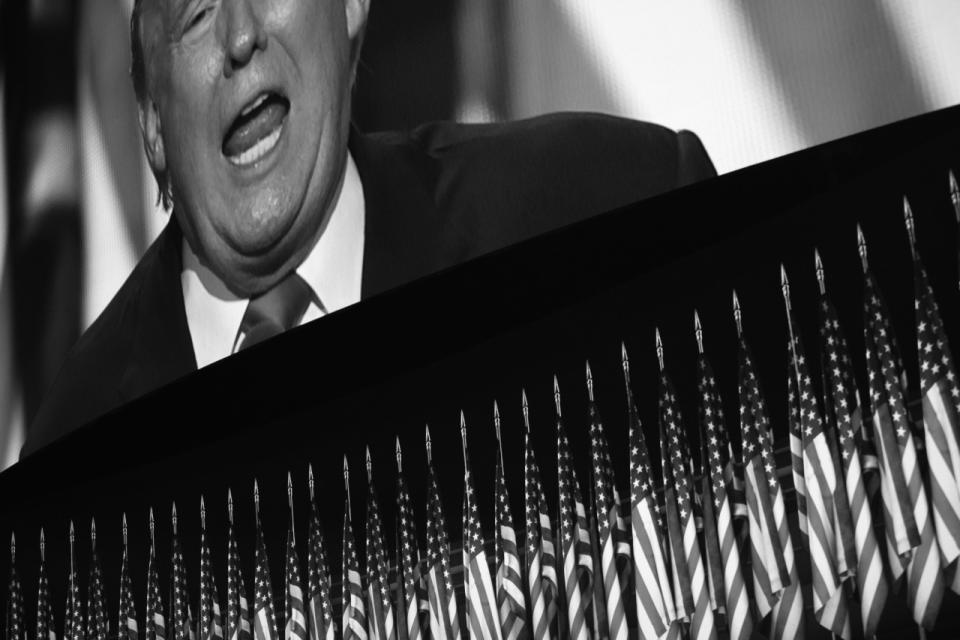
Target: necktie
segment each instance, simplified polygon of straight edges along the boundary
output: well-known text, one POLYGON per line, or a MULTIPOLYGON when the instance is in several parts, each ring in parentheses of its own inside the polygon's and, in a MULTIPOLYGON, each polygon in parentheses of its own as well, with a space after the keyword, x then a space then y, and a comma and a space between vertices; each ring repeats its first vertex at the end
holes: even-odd
POLYGON ((242 350, 285 331, 296 325, 304 315, 313 296, 310 286, 293 270, 272 288, 250 300, 241 322, 238 337, 240 341, 235 350, 242 350))

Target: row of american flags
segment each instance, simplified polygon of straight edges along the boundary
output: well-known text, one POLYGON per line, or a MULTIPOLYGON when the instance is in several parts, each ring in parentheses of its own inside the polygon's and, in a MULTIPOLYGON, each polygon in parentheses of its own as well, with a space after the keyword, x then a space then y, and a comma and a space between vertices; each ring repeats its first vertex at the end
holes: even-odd
MULTIPOLYGON (((308 475, 311 514, 305 541, 293 530, 293 480, 288 474, 290 521, 286 539, 283 593, 274 596, 255 482, 256 537, 252 604, 248 599, 233 521, 233 496, 228 494, 229 525, 226 538, 226 600, 220 600, 201 497, 199 600, 191 602, 187 567, 178 537, 176 504, 173 508, 169 584, 161 588, 151 512, 144 616, 140 617, 134 602, 124 515, 119 601, 114 610, 106 604, 93 521, 85 601, 81 596, 72 522, 63 627, 55 626, 41 529, 34 634, 24 617, 24 590, 16 571, 16 541, 13 537, 4 629, 9 640, 142 640, 355 640, 605 638, 773 639, 804 638, 812 624, 844 639, 876 637, 887 599, 902 590, 914 621, 922 629, 934 629, 946 590, 960 593, 960 389, 944 325, 915 240, 913 214, 905 198, 904 217, 912 254, 919 402, 915 404, 885 301, 868 262, 866 237, 857 228, 857 245, 863 272, 863 344, 868 384, 862 399, 850 353, 861 344, 848 339, 828 293, 823 262, 813 256, 819 291, 819 381, 800 337, 785 269, 780 272, 789 338, 786 347, 790 470, 778 474, 770 417, 735 292, 732 299, 738 346, 737 418, 727 419, 696 312, 693 331, 698 345, 696 421, 686 418, 670 377, 659 330, 655 337, 659 368, 657 441, 648 442, 634 399, 626 347, 621 350, 629 419, 628 440, 610 442, 593 397, 593 374, 587 362, 589 476, 581 483, 563 415, 558 379, 554 378, 557 456, 556 511, 552 510, 532 443, 526 393, 521 394, 525 435, 522 525, 513 519, 502 450, 496 461, 492 536, 478 507, 463 413, 460 417, 464 472, 460 558, 449 533, 427 428, 426 515, 421 538, 404 472, 400 440, 396 441, 395 543, 391 559, 368 452, 364 563, 361 567, 351 514, 349 467, 344 457, 345 496, 339 585, 334 583, 310 468, 308 475), (626 444, 630 453, 625 486, 617 480, 610 448, 626 444)), ((960 221, 960 192, 951 173, 951 196, 960 221)), ((494 423, 500 440, 499 408, 494 402, 494 423)))

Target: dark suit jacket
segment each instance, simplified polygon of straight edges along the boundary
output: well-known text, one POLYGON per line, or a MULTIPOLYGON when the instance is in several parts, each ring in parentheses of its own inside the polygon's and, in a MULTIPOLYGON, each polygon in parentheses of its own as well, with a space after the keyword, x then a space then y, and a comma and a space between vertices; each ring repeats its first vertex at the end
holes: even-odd
MULTIPOLYGON (((349 145, 363 183, 366 212, 362 294, 364 298, 479 255, 547 231, 716 174, 699 138, 687 131, 677 133, 656 125, 594 114, 557 114, 507 124, 489 125, 427 124, 409 133, 361 134, 354 132, 349 145)), ((63 435, 114 408, 197 369, 181 291, 181 233, 173 216, 105 310, 73 347, 31 427, 21 455, 26 456, 63 435)))

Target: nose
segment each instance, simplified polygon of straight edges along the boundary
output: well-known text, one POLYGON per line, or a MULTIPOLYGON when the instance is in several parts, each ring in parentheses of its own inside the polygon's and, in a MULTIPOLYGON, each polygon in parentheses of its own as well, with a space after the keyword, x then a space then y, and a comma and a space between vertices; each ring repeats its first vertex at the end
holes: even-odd
POLYGON ((231 77, 233 73, 248 64, 257 50, 264 50, 267 45, 267 38, 262 19, 258 11, 253 5, 260 4, 253 0, 223 0, 221 8, 225 37, 224 47, 225 51, 223 72, 226 77, 231 77))

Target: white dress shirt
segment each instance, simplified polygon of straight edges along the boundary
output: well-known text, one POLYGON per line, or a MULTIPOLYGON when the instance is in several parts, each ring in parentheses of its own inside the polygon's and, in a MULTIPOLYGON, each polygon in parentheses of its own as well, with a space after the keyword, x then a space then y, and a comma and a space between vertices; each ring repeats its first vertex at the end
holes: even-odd
MULTIPOLYGON (((311 302, 299 324, 303 324, 360 301, 364 246, 365 208, 362 185, 354 161, 348 152, 344 181, 328 223, 313 248, 296 271, 312 289, 316 299, 311 302)), ((234 353, 238 333, 249 299, 235 296, 212 271, 200 262, 184 238, 182 245, 183 263, 181 282, 186 314, 197 366, 201 368, 234 353)))

